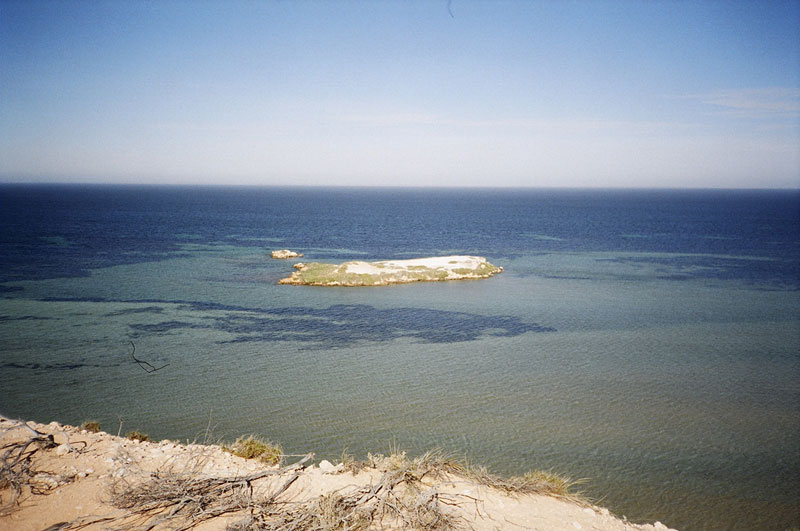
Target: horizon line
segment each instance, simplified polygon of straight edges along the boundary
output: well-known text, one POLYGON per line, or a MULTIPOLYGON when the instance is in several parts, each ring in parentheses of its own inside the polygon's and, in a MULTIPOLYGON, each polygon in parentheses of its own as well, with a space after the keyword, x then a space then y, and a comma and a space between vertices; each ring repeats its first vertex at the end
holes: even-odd
POLYGON ((437 190, 598 190, 637 190, 642 191, 651 190, 678 191, 682 190, 703 191, 800 191, 800 184, 792 186, 749 186, 745 187, 727 186, 641 186, 585 185, 581 186, 567 185, 562 186, 542 185, 407 185, 381 184, 266 184, 244 183, 175 183, 94 181, 84 180, 73 181, 67 180, 33 180, 11 179, 0 176, 0 185, 43 186, 49 185, 62 186, 109 186, 132 187, 173 188, 303 188, 307 189, 322 188, 349 189, 414 189, 437 190))

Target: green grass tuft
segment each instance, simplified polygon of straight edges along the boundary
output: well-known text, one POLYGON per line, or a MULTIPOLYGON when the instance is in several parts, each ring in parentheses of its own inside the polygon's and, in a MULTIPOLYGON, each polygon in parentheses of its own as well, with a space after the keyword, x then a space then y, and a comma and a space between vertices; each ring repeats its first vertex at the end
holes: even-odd
POLYGON ((81 426, 81 429, 93 433, 97 433, 101 431, 100 423, 96 421, 84 421, 81 426))
POLYGON ((230 447, 223 445, 223 450, 240 457, 247 459, 257 459, 266 464, 271 465, 277 465, 281 463, 283 459, 283 450, 280 445, 266 441, 252 435, 238 438, 230 447))
POLYGON ((126 434, 126 438, 133 440, 137 440, 141 442, 150 442, 151 438, 146 434, 142 432, 138 431, 131 431, 126 434))
POLYGON ((512 480, 520 481, 521 484, 537 492, 563 498, 572 498, 580 496, 572 488, 582 482, 580 480, 576 481, 564 476, 548 471, 537 470, 527 472, 520 478, 512 478, 512 480))

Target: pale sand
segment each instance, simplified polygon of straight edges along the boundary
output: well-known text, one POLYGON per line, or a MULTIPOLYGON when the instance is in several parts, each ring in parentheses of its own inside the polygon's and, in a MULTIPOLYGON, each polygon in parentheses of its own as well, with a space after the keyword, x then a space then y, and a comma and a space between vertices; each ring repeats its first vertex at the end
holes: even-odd
POLYGON ((406 271, 414 267, 426 267, 432 269, 444 269, 450 272, 456 269, 468 269, 475 270, 481 263, 486 261, 485 258, 472 256, 465 256, 453 255, 455 256, 433 257, 404 260, 396 260, 373 262, 354 261, 345 263, 348 273, 365 274, 375 274, 406 271))
MULTIPOLYGON (((90 433, 78 428, 53 423, 45 425, 28 422, 29 426, 44 434, 53 435, 57 447, 36 450, 30 457, 31 482, 39 488, 38 494, 24 487, 22 495, 10 513, 0 516, 0 529, 40 531, 62 522, 90 523, 83 529, 146 529, 152 522, 126 518, 129 513, 110 504, 110 485, 123 480, 133 485, 148 479, 155 472, 186 472, 191 466, 194 477, 240 477, 268 469, 265 465, 231 455, 214 445, 182 445, 171 442, 141 443, 103 433, 90 433), (117 521, 97 521, 109 517, 118 517, 117 521)), ((442 504, 443 510, 459 519, 459 528, 479 530, 597 530, 620 531, 667 529, 661 523, 636 525, 624 521, 595 506, 583 505, 543 495, 510 495, 459 476, 450 474, 442 478, 424 480, 425 486, 438 489, 439 499, 449 499, 454 504, 442 504)), ((292 506, 335 491, 346 493, 360 487, 374 485, 380 475, 376 469, 367 469, 354 474, 321 462, 326 471, 314 465, 300 471, 298 479, 277 498, 280 506, 292 506)), ((29 440, 33 433, 15 422, 0 417, 0 444, 5 454, 11 443, 29 440)), ((213 517, 194 528, 206 530, 221 530, 247 516, 247 511, 236 514, 213 517)), ((255 491, 273 492, 277 485, 285 483, 288 476, 272 476, 253 481, 255 491)), ((180 522, 172 521, 158 525, 153 529, 174 529, 180 522)), ((8 502, 11 491, 6 484, 1 492, 3 504, 8 502)), ((401 526, 384 521, 380 528, 396 529, 401 526)), ((300 458, 289 458, 289 463, 300 458)))

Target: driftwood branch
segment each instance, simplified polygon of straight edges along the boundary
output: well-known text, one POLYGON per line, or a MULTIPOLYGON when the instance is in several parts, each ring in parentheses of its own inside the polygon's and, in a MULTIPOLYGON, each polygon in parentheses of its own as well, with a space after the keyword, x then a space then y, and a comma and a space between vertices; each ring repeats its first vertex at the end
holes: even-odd
POLYGON ((159 367, 155 367, 147 361, 137 359, 135 356, 135 344, 131 341, 132 348, 131 357, 144 371, 148 373, 152 373, 162 369, 169 365, 169 363, 159 367))
POLYGON ((252 514, 261 514, 277 503, 277 499, 295 482, 314 457, 314 453, 309 453, 301 460, 287 467, 264 470, 245 476, 219 477, 200 476, 191 472, 179 473, 168 471, 152 473, 148 482, 132 485, 124 480, 112 486, 112 503, 118 508, 128 510, 118 520, 130 523, 130 519, 140 519, 144 529, 150 529, 168 522, 175 531, 191 529, 201 522, 222 515, 250 510, 252 514), (284 480, 266 497, 254 494, 253 482, 270 476, 276 478, 288 474, 292 475, 284 480))
POLYGON ((19 500, 23 491, 23 487, 34 487, 33 480, 36 473, 32 468, 32 457, 37 451, 56 447, 53 434, 45 434, 34 429, 25 422, 0 415, 0 420, 7 425, 2 428, 3 432, 13 429, 24 428, 31 433, 27 439, 6 444, 0 448, 0 490, 10 489, 10 493, 7 499, 3 499, 0 505, 0 516, 8 515, 17 509, 19 500))

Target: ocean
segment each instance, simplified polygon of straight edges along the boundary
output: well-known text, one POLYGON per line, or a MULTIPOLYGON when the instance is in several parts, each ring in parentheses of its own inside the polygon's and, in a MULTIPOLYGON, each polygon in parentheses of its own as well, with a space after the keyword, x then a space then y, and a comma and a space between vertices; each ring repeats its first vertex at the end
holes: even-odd
POLYGON ((405 450, 414 455, 434 447, 507 476, 539 468, 586 480, 579 489, 610 510, 633 521, 658 521, 682 529, 784 529, 800 526, 800 192, 757 190, 589 190, 204 187, 0 184, 0 412, 10 417, 75 424, 96 419, 110 433, 140 430, 156 439, 229 440, 251 432, 280 443, 289 454, 317 453, 317 459, 405 450), (304 253, 303 261, 379 260, 462 254, 483 256, 506 270, 491 279, 364 288, 325 288, 276 284, 293 270, 291 261, 271 260, 270 250, 286 248, 304 253), (162 369, 148 374, 131 358, 132 343, 138 358, 162 369))

